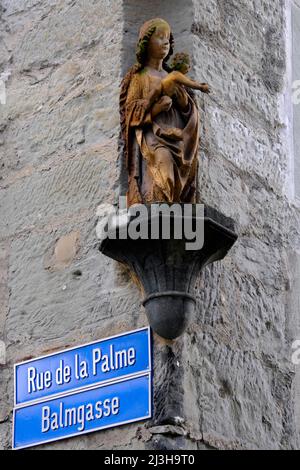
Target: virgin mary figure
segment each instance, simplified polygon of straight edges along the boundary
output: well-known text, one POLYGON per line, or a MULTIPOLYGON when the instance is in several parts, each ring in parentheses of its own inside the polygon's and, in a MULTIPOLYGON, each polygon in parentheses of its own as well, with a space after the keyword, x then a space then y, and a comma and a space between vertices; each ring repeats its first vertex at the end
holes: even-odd
POLYGON ((198 109, 191 93, 182 84, 177 84, 171 97, 160 93, 162 80, 173 70, 166 64, 173 53, 173 37, 169 24, 162 19, 157 18, 146 22, 141 28, 137 48, 137 64, 130 69, 122 83, 120 98, 120 109, 122 133, 124 142, 126 165, 128 176, 127 208, 134 204, 161 202, 172 203, 177 202, 196 203, 198 162, 199 124, 198 109))

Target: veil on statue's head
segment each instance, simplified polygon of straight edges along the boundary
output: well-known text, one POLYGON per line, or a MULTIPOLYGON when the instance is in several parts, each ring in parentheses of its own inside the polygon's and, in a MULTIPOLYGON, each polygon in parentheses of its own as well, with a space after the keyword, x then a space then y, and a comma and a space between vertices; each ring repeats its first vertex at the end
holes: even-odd
POLYGON ((171 31, 171 29, 169 23, 165 20, 161 18, 155 18, 148 20, 140 27, 139 36, 138 40, 142 39, 145 34, 151 29, 155 27, 162 26, 164 26, 171 31))
POLYGON ((140 67, 144 66, 147 56, 147 48, 151 37, 155 31, 157 27, 162 26, 166 27, 170 32, 170 50, 168 56, 164 60, 164 68, 168 69, 166 63, 169 59, 173 53, 174 49, 174 38, 172 33, 171 28, 167 21, 166 21, 161 18, 156 18, 146 21, 141 27, 139 33, 138 41, 136 49, 136 53, 137 63, 140 67))

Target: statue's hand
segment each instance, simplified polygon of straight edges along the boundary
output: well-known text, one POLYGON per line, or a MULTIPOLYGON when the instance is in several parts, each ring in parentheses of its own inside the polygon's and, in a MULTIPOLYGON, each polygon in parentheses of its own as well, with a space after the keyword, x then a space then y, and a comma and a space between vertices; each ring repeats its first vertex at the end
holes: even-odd
POLYGON ((160 113, 169 111, 172 106, 173 102, 171 98, 167 96, 163 96, 160 100, 156 102, 152 109, 152 117, 154 117, 160 113))
POLYGON ((201 90, 202 92, 207 94, 211 93, 211 91, 209 85, 206 83, 201 83, 201 90))
POLYGON ((161 107, 161 112, 165 112, 169 111, 171 107, 173 102, 171 98, 168 96, 163 96, 158 102, 157 104, 161 107))

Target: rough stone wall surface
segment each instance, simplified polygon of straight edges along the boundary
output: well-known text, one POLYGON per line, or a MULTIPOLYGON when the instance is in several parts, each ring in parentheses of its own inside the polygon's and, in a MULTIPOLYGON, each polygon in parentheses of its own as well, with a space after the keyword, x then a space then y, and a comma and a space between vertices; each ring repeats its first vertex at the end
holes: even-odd
POLYGON ((299 209, 284 196, 289 158, 285 124, 286 116, 281 104, 286 84, 285 31, 286 4, 282 1, 226 1, 195 2, 194 47, 196 75, 210 81, 215 95, 203 101, 204 121, 201 156, 200 189, 203 201, 216 207, 236 220, 239 240, 225 260, 210 267, 204 272, 198 285, 199 304, 197 319, 185 338, 189 367, 186 374, 194 385, 200 411, 199 430, 208 443, 219 448, 264 448, 271 449, 299 447, 293 386, 295 370, 291 362, 291 343, 297 338, 298 314, 290 305, 297 272, 292 270, 291 260, 299 248, 299 209))
POLYGON ((197 284, 197 313, 187 332, 176 341, 167 343, 158 337, 154 337, 154 417, 152 421, 113 429, 41 446, 47 449, 260 449, 299 448, 299 413, 295 398, 299 388, 296 368, 291 364, 292 342, 297 339, 300 233, 299 206, 288 200, 285 192, 289 159, 283 102, 286 84, 286 6, 283 0, 207 0, 150 2, 127 0, 0 0, 0 73, 7 73, 7 104, 0 107, 0 305, 0 448, 10 448, 13 399, 13 363, 143 326, 147 324, 140 302, 140 294, 126 269, 98 253, 95 230, 97 205, 115 202, 119 190, 118 145, 118 97, 120 80, 130 63, 129 57, 139 24, 151 16, 165 16, 173 26, 178 50, 189 48, 193 59, 193 76, 211 83, 213 95, 198 98, 202 122, 199 183, 202 201, 236 220, 239 240, 225 260, 205 269, 197 284))

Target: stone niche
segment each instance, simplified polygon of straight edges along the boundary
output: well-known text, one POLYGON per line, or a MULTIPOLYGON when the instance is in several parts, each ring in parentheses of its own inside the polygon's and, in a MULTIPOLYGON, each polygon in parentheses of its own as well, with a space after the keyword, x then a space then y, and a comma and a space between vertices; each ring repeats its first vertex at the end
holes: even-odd
MULTIPOLYGON (((175 47, 174 54, 179 50, 189 52, 192 58, 193 43, 191 31, 194 15, 194 8, 192 0, 163 0, 165 1, 155 0, 149 2, 145 0, 138 1, 132 0, 125 0, 123 3, 124 19, 124 24, 121 63, 121 73, 124 77, 128 70, 135 62, 135 51, 139 28, 143 23, 151 18, 160 17, 164 19, 171 25, 175 40, 175 47)), ((127 176, 122 155, 122 150, 120 147, 118 166, 119 166, 120 194, 125 196, 127 189, 127 176)), ((193 63, 190 75, 193 76, 193 63)))

